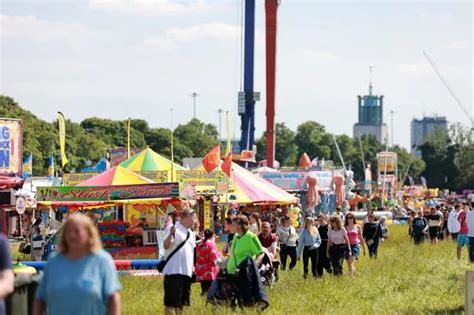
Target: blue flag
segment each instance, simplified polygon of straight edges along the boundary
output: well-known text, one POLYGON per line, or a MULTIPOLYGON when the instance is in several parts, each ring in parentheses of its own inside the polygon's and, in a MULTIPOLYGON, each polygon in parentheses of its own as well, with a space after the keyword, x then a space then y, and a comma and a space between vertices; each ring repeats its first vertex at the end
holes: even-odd
POLYGON ((54 157, 52 153, 49 159, 49 164, 47 174, 48 180, 53 180, 54 178, 55 167, 54 162, 54 157))
POLYGON ((22 175, 23 179, 25 179, 32 176, 32 153, 30 153, 23 162, 22 171, 22 175))

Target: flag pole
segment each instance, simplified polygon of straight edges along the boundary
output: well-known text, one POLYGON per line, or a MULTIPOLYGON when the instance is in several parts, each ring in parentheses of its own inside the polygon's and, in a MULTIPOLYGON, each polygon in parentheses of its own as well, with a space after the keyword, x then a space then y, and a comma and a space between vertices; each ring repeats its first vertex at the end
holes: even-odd
POLYGON ((127 159, 129 159, 131 155, 130 142, 131 134, 130 136, 131 130, 131 119, 129 116, 128 120, 127 131, 127 159))
POLYGON ((171 108, 171 129, 170 127, 171 135, 170 145, 171 163, 171 182, 175 181, 174 180, 174 139, 173 120, 173 108, 171 108))

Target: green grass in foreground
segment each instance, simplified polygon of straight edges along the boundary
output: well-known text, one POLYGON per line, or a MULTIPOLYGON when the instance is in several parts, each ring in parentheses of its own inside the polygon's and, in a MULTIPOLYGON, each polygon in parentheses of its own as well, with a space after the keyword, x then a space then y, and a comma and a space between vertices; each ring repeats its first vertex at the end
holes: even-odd
MULTIPOLYGON (((424 314, 428 313, 447 314, 463 313, 464 299, 464 273, 468 266, 465 250, 462 263, 456 260, 455 244, 451 241, 445 241, 436 246, 426 243, 420 248, 409 243, 406 226, 393 225, 391 229, 391 238, 383 243, 377 260, 370 260, 368 256, 359 258, 357 265, 357 276, 344 275, 341 279, 327 276, 319 280, 304 280, 302 276, 302 262, 298 263, 297 267, 294 271, 281 273, 280 281, 272 288, 268 290, 271 305, 265 313, 270 314, 391 314, 424 314)), ((163 314, 163 297, 162 280, 158 277, 121 277, 122 288, 123 314, 163 314)), ((212 313, 221 314, 232 313, 226 309, 219 309, 205 305, 205 299, 199 295, 201 287, 197 284, 193 286, 191 305, 186 312, 190 314, 207 314, 212 313)), ((247 310, 243 313, 254 314, 255 310, 247 310)))

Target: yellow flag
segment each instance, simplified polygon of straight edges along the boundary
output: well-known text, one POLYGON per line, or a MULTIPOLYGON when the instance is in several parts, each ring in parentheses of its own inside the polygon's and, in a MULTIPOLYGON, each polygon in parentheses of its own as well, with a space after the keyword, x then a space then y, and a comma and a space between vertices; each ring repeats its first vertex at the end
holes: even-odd
POLYGON ((131 118, 128 119, 127 132, 127 159, 129 159, 131 155, 130 145, 130 141, 131 125, 131 118))
POLYGON ((68 162, 68 160, 65 151, 65 138, 66 134, 65 125, 65 120, 64 116, 61 112, 57 112, 57 116, 59 128, 59 141, 60 147, 61 159, 62 167, 64 167, 68 162))

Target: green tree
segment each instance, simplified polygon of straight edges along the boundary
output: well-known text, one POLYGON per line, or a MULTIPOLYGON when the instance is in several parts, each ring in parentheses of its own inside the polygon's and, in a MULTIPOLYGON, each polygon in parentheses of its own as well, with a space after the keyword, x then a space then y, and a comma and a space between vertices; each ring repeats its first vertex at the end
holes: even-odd
MULTIPOLYGON (((171 130, 164 128, 155 128, 153 129, 149 129, 145 134, 145 138, 146 142, 154 151, 163 155, 171 159, 171 130)), ((174 144, 173 150, 174 156, 175 161, 181 162, 184 157, 189 157, 193 156, 193 152, 186 146, 182 144, 179 140, 174 137, 173 145, 174 144)))
MULTIPOLYGON (((275 143, 275 156, 276 160, 280 162, 281 166, 294 166, 296 163, 296 156, 297 148, 295 142, 295 132, 286 126, 285 123, 276 123, 275 136, 276 138, 275 143)), ((257 160, 261 160, 266 159, 266 143, 265 132, 261 138, 256 141, 257 149, 257 160)))
POLYGON ((189 148, 192 155, 191 157, 201 157, 205 156, 210 149, 219 143, 218 138, 218 133, 217 129, 214 125, 210 124, 206 124, 202 122, 197 119, 193 119, 186 124, 178 126, 175 130, 175 138, 179 144, 181 144, 186 147, 189 148))
POLYGON ((324 158, 328 160, 331 156, 331 153, 333 145, 333 142, 330 135, 325 131, 325 127, 318 123, 313 121, 308 121, 298 126, 297 131, 295 137, 295 143, 297 147, 297 160, 305 152, 312 158, 317 157, 320 159, 324 158))

